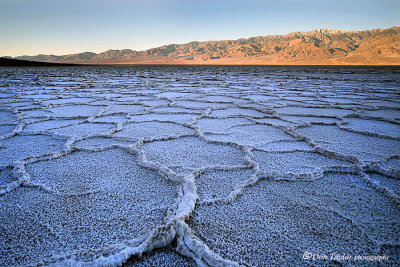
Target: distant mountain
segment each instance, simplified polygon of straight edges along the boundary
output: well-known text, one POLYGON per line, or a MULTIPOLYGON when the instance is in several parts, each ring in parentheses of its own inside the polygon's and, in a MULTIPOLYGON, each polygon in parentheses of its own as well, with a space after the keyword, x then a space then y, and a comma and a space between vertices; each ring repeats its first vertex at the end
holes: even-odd
POLYGON ((400 27, 393 27, 388 29, 377 29, 361 31, 349 31, 322 29, 305 32, 296 32, 285 35, 274 35, 255 37, 245 39, 218 41, 192 42, 185 44, 172 44, 142 51, 136 51, 128 49, 118 50, 109 50, 99 54, 88 52, 61 56, 49 55, 25 56, 16 57, 17 59, 64 63, 93 63, 116 64, 290 64, 316 64, 339 65, 343 64, 368 65, 400 65, 400 27))

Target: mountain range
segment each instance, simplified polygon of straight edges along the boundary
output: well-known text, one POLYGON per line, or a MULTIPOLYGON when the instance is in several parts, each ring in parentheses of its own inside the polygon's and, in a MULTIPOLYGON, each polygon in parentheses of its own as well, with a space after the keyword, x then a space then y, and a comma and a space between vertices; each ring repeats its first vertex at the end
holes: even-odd
POLYGON ((301 65, 305 64, 314 65, 400 65, 400 27, 396 26, 388 29, 376 29, 360 31, 349 31, 324 29, 302 32, 295 32, 284 35, 273 35, 254 37, 246 39, 216 41, 192 42, 184 44, 172 44, 150 49, 143 51, 137 51, 128 49, 118 50, 109 50, 98 54, 88 52, 58 56, 54 55, 20 56, 14 59, 46 62, 65 63, 98 64, 239 64, 282 65, 301 65))

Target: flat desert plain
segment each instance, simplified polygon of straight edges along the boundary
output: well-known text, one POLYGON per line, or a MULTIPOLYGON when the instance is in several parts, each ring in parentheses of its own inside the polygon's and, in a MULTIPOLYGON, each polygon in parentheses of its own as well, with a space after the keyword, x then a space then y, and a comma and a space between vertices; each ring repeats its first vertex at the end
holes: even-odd
POLYGON ((394 266, 400 262, 400 68, 386 67, 259 66, 79 66, 73 67, 0 68, 0 266, 48 265, 131 266, 277 266, 339 265, 394 266))

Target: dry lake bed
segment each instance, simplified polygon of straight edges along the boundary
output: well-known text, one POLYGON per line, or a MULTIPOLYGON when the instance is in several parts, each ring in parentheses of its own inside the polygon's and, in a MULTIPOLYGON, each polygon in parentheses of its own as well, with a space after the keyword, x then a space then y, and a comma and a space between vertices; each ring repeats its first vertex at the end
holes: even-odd
POLYGON ((400 68, 374 67, 155 66, 84 66, 74 67, 0 68, 0 266, 52 265, 127 266, 286 266, 331 265, 393 266, 400 263, 400 68))

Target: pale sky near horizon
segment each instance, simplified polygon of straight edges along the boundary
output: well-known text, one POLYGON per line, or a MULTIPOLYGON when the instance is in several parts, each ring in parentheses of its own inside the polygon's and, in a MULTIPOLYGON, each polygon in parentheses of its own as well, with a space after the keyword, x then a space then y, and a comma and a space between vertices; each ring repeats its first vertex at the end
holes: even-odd
POLYGON ((347 30, 362 30, 400 26, 400 0, 239 0, 41 0, 0 0, 0 56, 10 56, 48 54, 61 55, 89 51, 98 53, 111 49, 124 49, 143 50, 171 43, 186 43, 192 41, 223 40, 275 34, 285 34, 296 31, 305 31, 323 28, 347 30))

